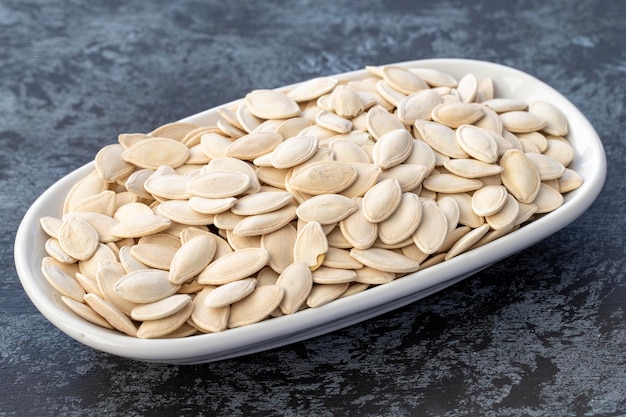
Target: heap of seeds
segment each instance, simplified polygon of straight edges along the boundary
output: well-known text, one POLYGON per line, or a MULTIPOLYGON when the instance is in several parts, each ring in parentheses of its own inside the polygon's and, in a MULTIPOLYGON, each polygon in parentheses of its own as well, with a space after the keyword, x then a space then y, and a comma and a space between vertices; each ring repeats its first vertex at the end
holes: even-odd
POLYGON ((563 204, 563 194, 580 187, 583 178, 568 167, 575 155, 567 140, 568 124, 565 115, 549 102, 526 103, 517 99, 495 96, 491 78, 479 79, 470 73, 458 80, 439 70, 390 66, 366 67, 367 76, 349 80, 321 77, 305 82, 290 90, 254 90, 230 106, 217 109, 221 119, 209 127, 182 122, 166 124, 149 133, 120 133, 118 143, 103 147, 95 156, 95 170, 72 187, 65 199, 62 218, 44 217, 40 223, 48 238, 42 273, 72 311, 90 322, 140 338, 180 337, 221 331, 328 303, 449 259, 504 235, 563 204))

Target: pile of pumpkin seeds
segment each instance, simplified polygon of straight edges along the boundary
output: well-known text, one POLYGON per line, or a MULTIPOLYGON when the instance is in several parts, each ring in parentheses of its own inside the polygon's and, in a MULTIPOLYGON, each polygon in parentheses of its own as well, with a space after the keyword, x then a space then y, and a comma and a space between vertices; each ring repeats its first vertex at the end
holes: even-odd
POLYGON ((441 70, 390 66, 366 67, 367 76, 344 81, 329 76, 312 79, 289 90, 255 90, 231 105, 218 109, 219 121, 208 127, 180 121, 166 124, 149 133, 120 133, 117 143, 103 147, 95 156, 95 170, 72 187, 64 201, 62 218, 43 217, 40 224, 48 236, 41 268, 45 277, 71 310, 90 322, 140 338, 181 337, 224 330, 326 304, 446 260, 505 235, 563 204, 563 194, 580 187, 583 178, 568 167, 575 155, 567 140, 568 124, 563 112, 545 100, 529 103, 513 98, 495 97, 492 78, 478 79, 470 72, 458 80, 441 70))

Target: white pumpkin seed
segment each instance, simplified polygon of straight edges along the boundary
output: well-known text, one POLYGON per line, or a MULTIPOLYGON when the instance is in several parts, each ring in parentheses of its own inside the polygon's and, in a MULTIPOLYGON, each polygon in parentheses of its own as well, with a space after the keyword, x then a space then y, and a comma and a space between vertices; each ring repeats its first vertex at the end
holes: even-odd
POLYGON ((490 216, 495 214, 503 208, 507 200, 508 193, 505 187, 501 186, 487 186, 475 191, 472 197, 472 210, 479 216, 490 216))
POLYGON ((379 223, 390 217, 395 211, 401 202, 402 196, 402 190, 397 180, 382 180, 364 194, 362 206, 363 214, 368 221, 372 223, 379 223))
POLYGON ((413 140, 409 132, 405 129, 396 129, 383 134, 378 140, 374 146, 373 151, 373 162, 384 170, 384 169, 388 169, 400 164, 410 155, 412 147, 413 140))
POLYGON ((328 242, 321 224, 315 221, 312 221, 305 224, 303 228, 299 229, 293 249, 293 256, 294 262, 301 262, 307 265, 312 271, 318 268, 322 263, 325 255, 328 250, 328 242))
POLYGON ((497 230, 505 229, 513 225, 519 214, 520 208, 519 204, 515 198, 507 193, 505 203, 502 208, 495 213, 484 218, 492 229, 497 230))
POLYGON ((261 192, 244 196, 238 199, 232 207, 231 211, 235 214, 243 216, 253 215, 266 213, 280 209, 293 201, 293 195, 287 192, 261 192))
POLYGON ((57 291, 61 294, 77 301, 82 301, 85 294, 85 292, 82 287, 78 284, 74 278, 64 271, 53 264, 42 264, 41 270, 48 283, 57 291))
POLYGON ((168 271, 158 270, 140 270, 131 272, 122 277, 115 285, 114 289, 117 294, 126 300, 137 303, 149 303, 154 302, 175 294, 181 285, 173 284, 168 280, 168 271))
POLYGON ((266 249, 260 248, 247 248, 235 251, 212 261, 197 277, 198 284, 207 285, 221 285, 251 276, 267 264, 269 260, 269 253, 266 249))
POLYGON ((256 90, 249 93, 245 96, 245 101, 249 111, 255 116, 261 119, 284 119, 300 115, 300 109, 296 101, 285 94, 281 92, 273 90, 256 90))
POLYGON ((433 200, 422 200, 422 216, 419 225, 412 236, 415 243, 419 249, 425 253, 431 254, 436 252, 443 243, 446 237, 448 228, 447 222, 447 218, 438 206, 433 200))
POLYGON ((165 270, 169 270, 173 258, 177 249, 167 245, 157 244, 148 244, 138 244, 131 247, 130 251, 131 255, 144 264, 152 268, 165 270))
POLYGON ((278 273, 282 273, 289 265, 293 263, 293 250, 296 240, 297 234, 296 229, 290 224, 288 224, 283 227, 275 231, 264 234, 261 238, 261 247, 267 250, 270 256, 268 264, 272 269, 278 273))
POLYGON ((62 295, 61 299, 68 307, 78 315, 86 320, 99 326, 104 328, 113 329, 113 327, 101 316, 97 313, 91 307, 87 305, 82 302, 77 301, 69 297, 62 295))
POLYGON ((533 202, 537 207, 536 213, 547 213, 556 209, 562 205, 564 201, 564 199, 561 193, 553 188, 543 183, 540 186, 539 192, 533 202))
POLYGON ((132 319, 139 321, 152 320, 156 320, 164 318, 176 313, 184 308, 189 304, 191 304, 192 298, 187 294, 175 294, 161 300, 151 303, 137 305, 131 312, 132 319))
POLYGON ((283 314, 292 314, 296 312, 302 307, 310 293, 313 285, 313 281, 312 274, 309 268, 306 264, 297 262, 289 265, 278 277, 276 281, 276 286, 280 287, 284 290, 284 294, 279 306, 283 314))
POLYGON ((340 297, 349 287, 349 283, 343 283, 339 284, 314 284, 306 301, 306 305, 311 308, 319 307, 332 301, 340 297))
POLYGON ((415 232, 421 221, 422 217, 422 206, 417 195, 410 193, 404 193, 399 205, 393 214, 388 218, 378 224, 378 235, 381 241, 387 244, 395 244, 403 241, 410 237, 415 232))
POLYGON ((462 125, 466 124, 470 125, 478 121, 484 116, 484 112, 481 106, 473 103, 449 102, 437 105, 432 111, 431 116, 434 121, 442 124, 451 128, 457 128, 462 125))
POLYGON ((455 135, 455 131, 451 128, 442 124, 423 120, 417 120, 414 125, 416 137, 423 140, 425 142, 435 151, 451 158, 468 158, 469 156, 459 145, 455 135))
POLYGON ((182 165, 189 159, 189 148, 183 144, 176 140, 164 137, 154 137, 139 142, 124 150, 122 154, 123 160, 138 167, 148 169, 156 169, 161 166, 166 165, 172 167, 177 167, 182 165))
POLYGON ((282 141, 283 137, 279 133, 263 132, 253 132, 240 137, 229 145, 225 151, 225 156, 228 157, 251 161, 258 157, 271 153, 282 141))
POLYGON ((211 308, 218 308, 227 306, 236 302, 244 298, 253 292, 256 287, 256 278, 247 278, 220 285, 208 294, 204 300, 204 306, 211 308))
POLYGON ((284 169, 293 167, 303 163, 312 157, 316 152, 318 148, 318 141, 316 137, 306 135, 308 136, 299 136, 287 139, 277 146, 271 153, 271 163, 275 168, 284 169))
POLYGON ((396 277, 396 273, 375 269, 367 266, 354 271, 356 274, 355 282, 356 282, 374 285, 379 285, 387 283, 393 281, 396 277))
POLYGON ((230 307, 210 308, 205 305, 205 299, 215 288, 207 287, 197 294, 193 301, 193 310, 191 316, 191 322, 201 330, 201 331, 211 333, 216 332, 220 332, 226 329, 228 325, 228 319, 230 312, 230 307))
POLYGON ((289 185, 296 190, 305 193, 313 195, 336 193, 343 191, 355 182, 357 178, 357 173, 351 165, 336 161, 319 161, 311 164, 297 171, 288 181, 289 185))
POLYGON ((484 129, 470 125, 460 125, 456 131, 456 139, 459 146, 470 156, 480 161, 487 163, 493 163, 497 161, 498 157, 498 148, 497 144, 491 135, 484 129))
POLYGON ((444 259, 448 260, 466 251, 482 238, 486 234, 489 229, 489 224, 484 224, 478 228, 472 230, 459 239, 446 254, 444 259))
POLYGON ((500 175, 503 184, 512 195, 519 201, 523 203, 532 203, 538 192, 541 184, 539 175, 534 165, 524 153, 516 149, 512 149, 504 154, 500 161, 500 166, 504 169, 500 175))
POLYGON ((137 337, 143 339, 163 337, 173 332, 185 324, 191 315, 194 308, 191 303, 187 303, 178 311, 164 318, 143 321, 137 330, 137 337))
POLYGON ((117 330, 130 336, 136 337, 137 333, 137 329, 131 320, 112 304, 95 294, 86 294, 84 297, 85 302, 97 313, 113 326, 117 330))
POLYGON ((249 295, 245 298, 231 305, 228 321, 228 328, 234 328, 244 326, 258 322, 268 317, 280 304, 284 296, 284 292, 283 288, 276 285, 266 285, 257 288, 249 295))
POLYGON ((200 234, 186 241, 175 254, 172 259, 168 278, 171 283, 178 285, 185 283, 197 275, 207 267, 212 261, 216 255, 217 245, 216 239, 206 234, 200 234))
POLYGON ((549 135, 562 136, 568 135, 568 123, 565 114, 553 104, 545 101, 534 101, 529 107, 529 113, 537 115, 546 121, 546 125, 541 129, 549 135))
POLYGON ((322 194, 313 197, 299 205, 296 211, 298 217, 308 222, 312 221, 316 221, 323 225, 333 224, 341 221, 357 210, 357 205, 353 199, 337 194, 322 194))
POLYGON ((379 270, 397 273, 405 273, 414 272, 419 269, 419 263, 399 253, 392 250, 379 248, 371 248, 363 250, 353 248, 350 255, 366 266, 379 270))
POLYGON ((297 102, 304 102, 316 99, 321 96, 328 93, 333 90, 340 80, 330 77, 317 77, 304 82, 298 85, 285 94, 297 102))
POLYGON ((541 117, 535 114, 530 113, 526 111, 511 111, 500 114, 504 129, 514 133, 524 133, 542 130, 546 125, 546 121, 541 117))
POLYGON ((84 260, 88 259, 94 254, 98 247, 99 241, 99 237, 97 231, 85 220, 79 217, 74 216, 70 216, 63 221, 60 227, 58 239, 60 246, 66 254, 75 259, 80 260, 84 260))
POLYGON ((389 112, 380 105, 376 105, 367 111, 366 125, 368 131, 374 140, 377 140, 386 133, 399 129, 404 129, 404 124, 394 115, 389 112))

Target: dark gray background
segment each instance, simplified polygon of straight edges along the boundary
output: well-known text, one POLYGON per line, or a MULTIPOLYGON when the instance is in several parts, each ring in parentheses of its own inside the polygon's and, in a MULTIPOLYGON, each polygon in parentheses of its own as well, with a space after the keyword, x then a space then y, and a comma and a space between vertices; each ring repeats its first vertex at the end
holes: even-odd
POLYGON ((475 1, 221 1, 46 1, 2 0, 0 7, 0 416, 182 415, 357 416, 609 416, 626 415, 626 279, 624 275, 624 171, 626 7, 625 0, 475 1), (20 286, 13 264, 13 238, 22 216, 36 197, 63 175, 91 160, 101 146, 115 141, 119 132, 142 132, 239 97, 254 88, 269 88, 371 65, 434 57, 462 57, 492 61, 521 69, 552 85, 578 106, 596 128, 605 145, 609 164, 606 188, 588 212, 561 232, 447 290, 394 312, 315 339, 247 357, 198 366, 172 366, 135 362, 94 351, 64 336, 37 312, 20 286))

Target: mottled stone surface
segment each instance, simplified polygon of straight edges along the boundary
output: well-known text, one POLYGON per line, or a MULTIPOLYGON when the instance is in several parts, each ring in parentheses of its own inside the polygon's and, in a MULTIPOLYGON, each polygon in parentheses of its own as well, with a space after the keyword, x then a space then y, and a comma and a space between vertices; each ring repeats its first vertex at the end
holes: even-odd
POLYGON ((238 1, 61 1, 5 0, 0 3, 0 359, 0 416, 131 416, 155 415, 372 416, 613 416, 626 414, 626 284, 624 257, 626 86, 626 2, 621 0, 475 1, 238 1), (379 64, 430 57, 462 57, 494 61, 527 71, 561 91, 589 118, 603 140, 610 166, 604 191, 586 214, 561 232, 447 290, 396 311, 334 333, 253 356, 196 366, 171 366, 136 362, 96 352, 64 336, 38 313, 21 288, 13 263, 13 237, 23 214, 39 194, 65 174, 91 160, 101 146, 115 141, 119 132, 141 132, 239 97, 253 88, 269 88, 323 75, 379 64))

